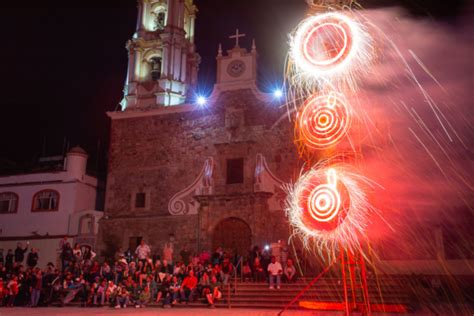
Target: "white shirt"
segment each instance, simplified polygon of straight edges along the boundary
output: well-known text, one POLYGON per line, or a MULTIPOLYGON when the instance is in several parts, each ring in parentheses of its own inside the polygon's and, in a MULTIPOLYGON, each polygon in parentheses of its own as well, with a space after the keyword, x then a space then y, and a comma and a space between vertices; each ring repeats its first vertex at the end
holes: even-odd
POLYGON ((282 267, 280 263, 278 262, 274 262, 276 263, 270 263, 268 266, 267 271, 271 273, 270 274, 274 276, 279 274, 279 273, 282 269, 282 267))
POLYGON ((136 249, 135 253, 137 254, 139 260, 143 260, 147 258, 149 255, 151 251, 149 246, 145 244, 146 245, 139 245, 136 249))

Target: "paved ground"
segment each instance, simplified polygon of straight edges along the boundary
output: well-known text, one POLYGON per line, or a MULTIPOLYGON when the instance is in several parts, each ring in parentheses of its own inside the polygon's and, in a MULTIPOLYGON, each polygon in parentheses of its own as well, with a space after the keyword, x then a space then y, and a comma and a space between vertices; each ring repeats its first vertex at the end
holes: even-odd
MULTIPOLYGON (((218 308, 214 309, 202 308, 185 308, 173 309, 151 308, 138 309, 130 307, 126 309, 100 308, 87 308, 71 307, 61 308, 57 307, 47 308, 6 308, 2 307, 0 310, 0 316, 82 316, 87 315, 110 316, 132 315, 147 316, 169 315, 200 316, 200 315, 207 316, 238 316, 242 315, 263 316, 275 316, 280 312, 276 310, 254 309, 228 309, 218 308)), ((298 311, 291 311, 284 312, 283 316, 341 316, 345 313, 337 312, 298 311)), ((434 313, 428 312, 419 312, 410 315, 424 316, 432 315, 434 313)), ((399 316, 402 314, 385 314, 373 313, 372 315, 377 316, 381 315, 388 316, 399 316)), ((361 313, 353 313, 352 316, 359 316, 361 313)))
MULTIPOLYGON (((150 316, 165 315, 206 316, 238 316, 242 315, 263 316, 276 316, 279 311, 275 310, 253 309, 228 309, 218 308, 214 309, 202 308, 185 308, 173 309, 151 308, 138 309, 130 307, 126 309, 100 308, 80 308, 70 307, 62 308, 54 307, 52 308, 0 308, 0 316, 82 316, 87 315, 110 316, 131 315, 150 316)), ((303 311, 287 311, 282 316, 339 316, 344 314, 339 312, 325 312, 303 311)))

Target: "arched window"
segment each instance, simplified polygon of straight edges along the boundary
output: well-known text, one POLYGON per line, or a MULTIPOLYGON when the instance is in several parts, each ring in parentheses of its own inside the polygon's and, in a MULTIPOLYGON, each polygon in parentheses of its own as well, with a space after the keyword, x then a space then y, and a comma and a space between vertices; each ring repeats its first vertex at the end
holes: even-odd
POLYGON ((150 58, 151 70, 151 74, 152 80, 156 80, 160 79, 161 73, 161 58, 157 56, 150 58))
POLYGON ((156 13, 155 14, 155 30, 162 30, 165 28, 166 20, 166 12, 164 11, 160 11, 156 13))
POLYGON ((59 202, 59 194, 57 191, 53 190, 44 190, 36 193, 33 199, 33 204, 32 211, 56 211, 58 210, 59 202))
POLYGON ((16 193, 10 192, 3 192, 1 193, 0 194, 0 214, 16 213, 17 212, 18 204, 18 196, 16 193))

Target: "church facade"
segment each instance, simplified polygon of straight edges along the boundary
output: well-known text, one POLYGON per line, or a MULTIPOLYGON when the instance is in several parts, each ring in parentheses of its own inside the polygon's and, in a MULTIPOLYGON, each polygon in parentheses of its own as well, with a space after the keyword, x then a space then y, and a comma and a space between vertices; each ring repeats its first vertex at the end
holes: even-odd
POLYGON ((204 104, 198 104, 192 93, 196 83, 196 74, 199 58, 193 44, 194 15, 195 8, 191 1, 168 1, 167 7, 158 6, 159 1, 140 1, 137 32, 128 45, 130 60, 122 111, 107 113, 111 119, 111 128, 105 214, 101 222, 99 248, 105 256, 118 248, 133 248, 142 237, 151 245, 154 254, 160 255, 165 243, 171 239, 177 252, 184 247, 194 252, 221 247, 244 254, 254 245, 262 246, 289 237, 289 228, 283 209, 285 195, 280 185, 292 178, 297 156, 292 142, 293 130, 279 99, 261 92, 256 86, 257 52, 255 41, 250 49, 241 48, 238 41, 242 34, 231 36, 236 39, 235 47, 224 53, 220 46, 217 53, 217 82, 211 95, 204 104), (166 23, 156 27, 160 12, 164 12, 166 23), (148 28, 148 21, 155 21, 155 27, 148 28))
MULTIPOLYGON (((236 40, 234 48, 224 51, 220 45, 217 51, 217 80, 211 95, 205 100, 197 99, 197 75, 200 59, 194 44, 194 23, 197 10, 191 0, 139 0, 137 31, 127 44, 129 64, 121 111, 109 112, 111 124, 105 211, 99 225, 98 254, 111 257, 118 248, 133 250, 142 238, 150 245, 154 255, 162 255, 165 244, 174 246, 174 259, 179 259, 178 252, 186 246, 191 252, 212 251, 219 247, 244 254, 254 245, 263 246, 289 237, 291 230, 283 210, 285 193, 281 186, 297 179, 301 164, 293 141, 294 135, 293 126, 281 101, 257 89, 257 48, 254 41, 250 48, 240 47, 239 40, 243 35, 238 32, 230 37, 236 40)), ((452 229, 429 223, 412 231, 434 237, 421 244, 416 242, 408 252, 394 251, 400 242, 397 236, 373 245, 378 255, 378 268, 387 273, 400 274, 418 273, 472 275, 472 255, 467 251, 450 254, 450 241, 457 250, 456 238, 448 238, 452 229)))

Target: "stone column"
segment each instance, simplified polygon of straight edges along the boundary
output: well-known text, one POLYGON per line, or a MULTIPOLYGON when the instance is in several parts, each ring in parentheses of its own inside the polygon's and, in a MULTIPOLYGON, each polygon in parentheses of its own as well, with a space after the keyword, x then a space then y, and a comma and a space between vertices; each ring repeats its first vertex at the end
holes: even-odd
POLYGON ((144 27, 143 24, 144 6, 143 0, 139 0, 137 1, 138 15, 136 27, 136 31, 138 32, 142 31, 144 27))
POLYGON ((127 44, 128 54, 128 59, 129 57, 128 63, 128 67, 126 81, 126 85, 135 80, 135 67, 136 63, 135 56, 135 50, 131 41, 130 40, 127 44))

